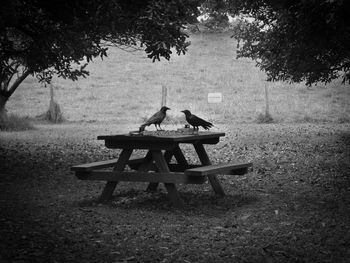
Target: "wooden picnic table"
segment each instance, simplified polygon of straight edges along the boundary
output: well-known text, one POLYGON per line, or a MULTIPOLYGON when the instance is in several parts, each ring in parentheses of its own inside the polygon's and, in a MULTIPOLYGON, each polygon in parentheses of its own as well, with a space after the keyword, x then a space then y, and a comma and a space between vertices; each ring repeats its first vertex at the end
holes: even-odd
POLYGON ((225 136, 225 133, 219 132, 198 132, 197 134, 133 135, 127 134, 98 136, 97 139, 105 141, 105 147, 113 149, 122 149, 118 159, 109 160, 74 166, 72 168, 78 178, 84 180, 100 180, 107 181, 100 197, 100 201, 104 201, 110 199, 119 181, 149 182, 148 190, 156 190, 159 183, 163 183, 168 193, 168 196, 175 207, 183 207, 183 202, 176 188, 176 184, 200 184, 206 182, 207 177, 215 193, 224 196, 224 191, 216 175, 221 173, 234 174, 245 174, 252 163, 236 163, 212 165, 204 146, 206 144, 217 144, 221 137, 225 136), (192 144, 198 156, 201 163, 200 165, 189 164, 186 159, 179 144, 192 144), (131 158, 133 151, 139 149, 148 150, 144 157, 138 158, 131 158), (175 157, 176 163, 171 163, 172 157, 175 157), (107 167, 113 167, 113 170, 106 170, 107 167), (130 169, 126 170, 127 165, 130 169))

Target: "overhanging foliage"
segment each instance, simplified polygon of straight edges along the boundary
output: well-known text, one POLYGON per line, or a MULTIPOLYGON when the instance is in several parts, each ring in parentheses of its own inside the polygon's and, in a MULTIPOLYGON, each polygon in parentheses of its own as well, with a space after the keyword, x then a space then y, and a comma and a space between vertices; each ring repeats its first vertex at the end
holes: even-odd
POLYGON ((284 0, 280 1, 272 0, 237 0, 233 1, 217 0, 207 0, 205 6, 207 12, 218 11, 235 16, 251 18, 250 22, 242 20, 235 29, 233 35, 239 42, 237 54, 238 58, 245 57, 255 60, 258 66, 267 73, 269 80, 279 80, 295 82, 305 81, 309 85, 319 82, 327 83, 342 75, 344 81, 350 82, 350 2, 341 0, 300 0, 294 1, 284 0))
POLYGON ((185 53, 189 44, 186 40, 187 35, 182 30, 183 25, 191 21, 196 17, 198 1, 190 0, 173 0, 169 1, 161 0, 116 0, 112 1, 96 0, 6 0, 2 2, 0 14, 0 94, 8 98, 27 75, 33 74, 43 81, 49 82, 53 74, 74 80, 89 75, 85 69, 86 63, 97 57, 107 57, 107 48, 106 43, 122 47, 143 47, 151 59, 158 60, 162 57, 169 60, 173 47, 178 54, 185 53), (75 63, 79 67, 74 67, 75 63))

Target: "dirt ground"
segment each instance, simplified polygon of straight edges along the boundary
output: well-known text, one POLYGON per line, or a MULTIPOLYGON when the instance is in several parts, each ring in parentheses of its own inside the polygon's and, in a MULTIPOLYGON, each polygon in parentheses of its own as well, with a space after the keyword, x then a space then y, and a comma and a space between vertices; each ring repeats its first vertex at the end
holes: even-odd
MULTIPOLYGON (((185 203, 184 209, 175 209, 168 200, 164 188, 155 193, 147 193, 145 183, 121 183, 115 192, 113 200, 102 205, 96 202, 105 183, 78 180, 70 170, 70 166, 82 163, 117 157, 120 152, 106 149, 101 141, 96 140, 97 135, 127 131, 129 127, 107 127, 98 123, 93 126, 86 124, 38 125, 37 130, 21 132, 0 132, 0 263, 53 262, 350 262, 350 124, 255 124, 220 126, 218 130, 227 132, 219 144, 206 147, 213 163, 241 160, 253 161, 254 169, 244 176, 219 176, 227 195, 223 198, 216 197, 208 184, 198 185, 179 185, 178 189, 185 203)), ((192 149, 185 145, 186 157, 194 162, 198 162, 192 149)))

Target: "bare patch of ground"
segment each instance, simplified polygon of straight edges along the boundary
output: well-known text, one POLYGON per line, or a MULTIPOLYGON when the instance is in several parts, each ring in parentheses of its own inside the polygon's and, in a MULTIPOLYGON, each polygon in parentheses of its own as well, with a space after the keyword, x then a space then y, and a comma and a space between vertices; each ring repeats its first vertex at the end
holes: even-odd
MULTIPOLYGON (((214 163, 240 159, 254 162, 254 170, 243 176, 220 176, 221 181, 227 194, 224 198, 216 198, 208 184, 200 185, 180 185, 178 188, 185 202, 184 209, 176 209, 171 206, 162 187, 157 193, 145 193, 146 184, 120 183, 112 201, 100 205, 96 201, 105 183, 79 181, 70 170, 70 165, 117 157, 120 152, 106 149, 101 141, 96 141, 97 135, 124 132, 134 127, 91 126, 72 124, 59 125, 44 125, 33 131, 0 133, 0 262, 206 262, 348 262, 350 255, 350 131, 348 124, 293 124, 239 125, 219 126, 219 130, 227 133, 218 145, 206 147, 214 163)), ((187 157, 196 162, 194 151, 188 147, 187 157)))

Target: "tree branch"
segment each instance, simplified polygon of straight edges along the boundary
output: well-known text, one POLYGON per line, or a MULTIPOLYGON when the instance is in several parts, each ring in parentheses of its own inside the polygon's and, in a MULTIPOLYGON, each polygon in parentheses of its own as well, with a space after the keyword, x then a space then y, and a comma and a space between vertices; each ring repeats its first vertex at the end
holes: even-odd
POLYGON ((9 98, 12 95, 17 88, 30 73, 31 75, 31 71, 28 67, 26 70, 24 70, 22 75, 16 79, 10 88, 6 93, 8 96, 9 98))
POLYGON ((20 65, 18 63, 12 62, 10 66, 13 73, 8 77, 6 81, 4 81, 4 86, 3 86, 5 90, 5 92, 8 92, 7 88, 8 88, 11 81, 13 77, 18 71, 18 69, 20 65))

